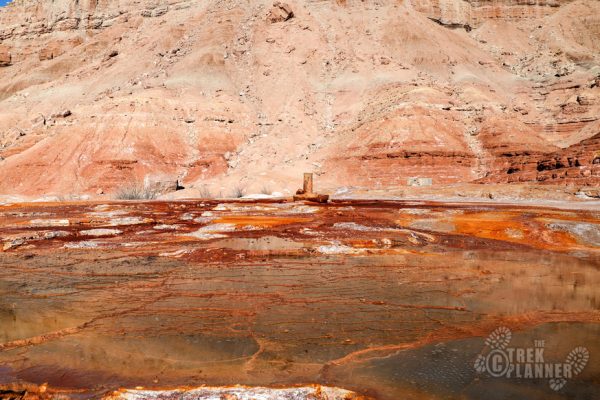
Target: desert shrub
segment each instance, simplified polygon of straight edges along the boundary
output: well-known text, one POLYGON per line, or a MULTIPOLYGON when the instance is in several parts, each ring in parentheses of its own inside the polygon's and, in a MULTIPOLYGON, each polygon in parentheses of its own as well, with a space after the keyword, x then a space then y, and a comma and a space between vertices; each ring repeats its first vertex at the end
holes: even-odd
POLYGON ((261 189, 261 194, 270 195, 272 192, 271 188, 267 185, 263 185, 261 189))
POLYGON ((214 197, 210 189, 205 185, 202 185, 199 190, 199 194, 200 198, 204 198, 209 199, 214 197))
POLYGON ((244 187, 237 185, 239 186, 237 186, 233 188, 232 197, 235 198, 240 198, 244 196, 245 194, 245 188, 242 188, 244 187))
POLYGON ((129 183, 118 190, 115 195, 115 198, 119 200, 151 200, 157 198, 157 193, 149 189, 143 185, 135 183, 129 183))

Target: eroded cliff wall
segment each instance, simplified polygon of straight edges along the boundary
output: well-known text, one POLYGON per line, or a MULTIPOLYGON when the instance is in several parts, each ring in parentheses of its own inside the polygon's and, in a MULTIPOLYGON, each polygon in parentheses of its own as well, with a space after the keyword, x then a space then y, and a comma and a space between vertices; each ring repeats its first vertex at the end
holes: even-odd
POLYGON ((429 176, 437 183, 477 181, 596 184, 599 171, 593 166, 600 124, 600 1, 487 1, 289 1, 284 8, 269 1, 66 1, 17 0, 0 10, 0 193, 21 195, 110 193, 123 184, 167 176, 188 187, 208 185, 218 192, 239 185, 256 191, 265 186, 294 189, 299 172, 316 171, 323 186, 357 185, 380 188, 405 184, 409 176, 429 176), (577 164, 554 164, 559 171, 548 173, 548 160, 571 157, 571 153, 583 154, 577 164))

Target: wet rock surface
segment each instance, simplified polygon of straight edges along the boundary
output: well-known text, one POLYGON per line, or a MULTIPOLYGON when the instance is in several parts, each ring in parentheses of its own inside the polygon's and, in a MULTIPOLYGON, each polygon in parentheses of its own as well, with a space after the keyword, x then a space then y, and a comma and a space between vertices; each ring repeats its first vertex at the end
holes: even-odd
POLYGON ((368 400, 368 398, 346 390, 315 385, 311 387, 285 388, 281 389, 260 387, 206 388, 202 388, 187 390, 161 391, 135 390, 122 391, 106 399, 108 400, 143 400, 159 397, 164 400, 173 399, 206 400, 252 400, 256 399, 265 400, 296 400, 300 399, 321 400, 368 400))
POLYGON ((582 398, 600 389, 600 369, 593 361, 559 393, 551 390, 546 382, 486 378, 473 371, 473 362, 489 333, 499 326, 507 326, 523 343, 541 337, 557 345, 547 347, 548 357, 564 358, 575 345, 586 345, 592 355, 600 354, 597 339, 600 316, 598 307, 600 211, 467 203, 336 201, 324 206, 270 201, 182 201, 178 202, 37 203, 0 205, 0 321, 0 387, 16 391, 28 384, 36 388, 38 398, 196 398, 194 392, 172 392, 173 388, 211 385, 219 395, 244 396, 223 391, 232 385, 248 385, 247 394, 259 387, 302 392, 308 396, 313 384, 342 388, 377 399, 421 398, 480 398, 488 392, 526 394, 528 398, 582 398), (137 391, 113 391, 141 386, 137 391))

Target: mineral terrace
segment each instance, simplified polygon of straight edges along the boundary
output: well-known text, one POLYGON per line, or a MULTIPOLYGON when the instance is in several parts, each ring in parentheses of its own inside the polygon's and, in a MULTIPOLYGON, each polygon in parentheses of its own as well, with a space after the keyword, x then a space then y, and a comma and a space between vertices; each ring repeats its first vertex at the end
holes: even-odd
MULTIPOLYGON (((394 400, 404 398, 479 398, 490 391, 529 393, 531 398, 589 398, 600 389, 600 363, 590 362, 576 381, 570 382, 557 394, 546 383, 489 379, 476 373, 472 365, 488 333, 498 326, 508 327, 523 344, 541 335, 548 341, 547 355, 563 359, 572 348, 585 344, 592 355, 599 354, 600 212, 523 206, 339 200, 326 205, 266 201, 224 202, 209 201, 60 204, 51 203, 5 204, 0 207, 4 253, 0 253, 0 378, 13 393, 23 389, 17 382, 28 382, 39 396, 78 398, 110 396, 132 399, 154 398, 151 391, 202 385, 222 387, 213 391, 163 394, 160 398, 219 399, 251 399, 252 392, 222 386, 242 384, 254 387, 289 387, 318 383, 331 393, 322 399, 376 398, 394 400), (114 393, 118 388, 140 386, 145 390, 114 393), (356 392, 335 395, 335 386, 356 392), (218 397, 242 392, 248 397, 218 397)), ((282 393, 266 392, 273 396, 257 398, 287 399, 282 393)), ((314 386, 287 390, 315 391, 314 386)))

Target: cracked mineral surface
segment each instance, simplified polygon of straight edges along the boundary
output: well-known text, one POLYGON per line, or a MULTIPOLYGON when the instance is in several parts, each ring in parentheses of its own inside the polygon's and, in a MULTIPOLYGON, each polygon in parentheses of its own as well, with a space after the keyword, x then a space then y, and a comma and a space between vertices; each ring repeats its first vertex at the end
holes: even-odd
POLYGON ((27 392, 28 398, 205 399, 323 399, 480 398, 490 393, 531 398, 592 398, 600 389, 599 345, 600 211, 594 208, 578 209, 475 203, 442 203, 409 201, 334 201, 326 206, 268 201, 220 201, 44 203, 0 204, 0 235, 4 249, 0 254, 0 398, 27 392), (510 329, 517 344, 531 345, 535 339, 546 339, 546 358, 561 361, 573 347, 586 346, 593 358, 580 374, 555 393, 544 380, 495 379, 472 368, 488 334, 501 325, 510 329))

